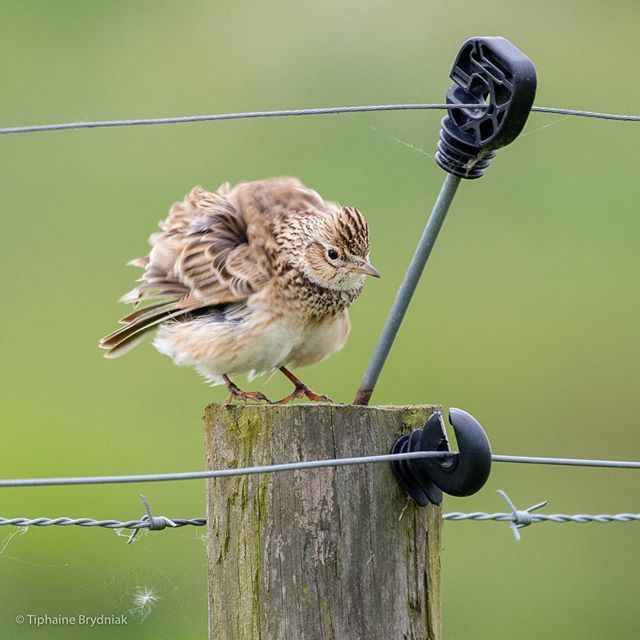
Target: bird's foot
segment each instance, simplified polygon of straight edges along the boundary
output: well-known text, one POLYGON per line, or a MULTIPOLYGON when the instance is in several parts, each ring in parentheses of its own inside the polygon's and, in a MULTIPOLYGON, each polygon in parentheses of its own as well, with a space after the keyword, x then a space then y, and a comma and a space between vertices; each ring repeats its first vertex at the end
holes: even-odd
POLYGON ((249 399, 256 402, 265 402, 270 403, 269 399, 261 392, 253 391, 246 392, 242 390, 226 376, 223 376, 227 385, 229 392, 229 396, 225 399, 225 404, 231 404, 235 402, 242 402, 246 403, 249 399))
POLYGON ((305 396, 310 400, 316 402, 333 402, 328 396, 315 393, 310 389, 296 376, 285 367, 283 365, 280 370, 295 386, 294 390, 295 391, 273 404, 286 404, 298 398, 305 396))
POLYGON ((294 391, 289 395, 274 403, 282 405, 286 404, 294 400, 305 396, 310 400, 316 402, 332 402, 332 400, 326 395, 317 394, 302 383, 298 381, 295 385, 294 391))

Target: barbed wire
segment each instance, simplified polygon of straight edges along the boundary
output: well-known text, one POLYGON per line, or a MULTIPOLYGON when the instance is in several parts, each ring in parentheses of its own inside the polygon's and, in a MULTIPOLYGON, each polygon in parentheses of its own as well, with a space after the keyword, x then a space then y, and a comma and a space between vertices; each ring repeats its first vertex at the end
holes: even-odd
MULTIPOLYGON (((640 514, 624 513, 617 514, 599 514, 595 515, 589 514, 531 514, 531 524, 542 522, 569 523, 569 522, 580 523, 596 522, 601 523, 640 521, 640 514)), ((466 520, 483 521, 514 522, 520 526, 528 526, 521 523, 518 519, 514 518, 513 513, 498 513, 476 512, 465 513, 461 512, 451 512, 443 515, 443 519, 450 521, 461 521, 466 520)))
POLYGON ((640 521, 640 514, 625 513, 592 515, 588 514, 549 514, 533 513, 534 511, 547 505, 547 500, 535 504, 523 510, 518 509, 505 491, 498 489, 497 493, 502 497, 511 509, 511 513, 492 513, 478 512, 468 513, 454 512, 443 515, 444 519, 450 521, 460 521, 464 520, 483 521, 490 520, 509 523, 512 531, 517 541, 521 539, 520 529, 535 523, 545 522, 564 523, 590 523, 595 522, 604 524, 613 522, 622 523, 640 521))
MULTIPOLYGON (((496 491, 502 496, 511 508, 511 513, 463 512, 452 512, 443 514, 442 519, 449 522, 472 521, 492 521, 509 523, 517 541, 521 538, 520 529, 535 523, 550 522, 559 524, 572 523, 626 523, 640 521, 640 514, 629 513, 607 514, 552 514, 532 513, 538 509, 547 505, 548 501, 538 503, 524 510, 517 509, 508 495, 502 490, 496 491)), ((87 517, 75 518, 66 517, 48 518, 44 517, 34 518, 0 518, 0 526, 32 527, 63 526, 98 527, 120 530, 125 529, 133 530, 127 541, 133 544, 139 531, 144 529, 158 531, 167 528, 179 528, 187 526, 203 527, 207 524, 207 518, 168 518, 164 516, 153 516, 146 497, 141 495, 146 513, 141 519, 121 521, 110 519, 99 520, 87 517)))
MULTIPOLYGON (((35 526, 39 527, 56 526, 63 526, 98 527, 113 529, 151 529, 149 523, 145 520, 130 520, 122 521, 110 519, 105 519, 99 520, 87 517, 82 517, 74 518, 64 516, 55 518, 40 517, 36 518, 25 518, 21 517, 13 518, 0 518, 0 526, 12 525, 19 527, 28 527, 35 526)), ((206 518, 194 518, 190 519, 178 518, 170 518, 162 517, 166 522, 165 527, 178 528, 186 526, 206 526, 206 518)))
MULTIPOLYGON (((0 488, 18 487, 111 484, 157 482, 229 477, 329 467, 334 467, 428 458, 444 458, 457 456, 457 452, 449 451, 418 451, 413 452, 303 461, 268 465, 201 471, 149 474, 71 477, 35 478, 0 479, 0 488)), ((522 456, 493 454, 492 458, 493 462, 605 468, 632 469, 640 469, 640 461, 607 460, 530 456, 522 456)))
MULTIPOLYGON (((41 526, 66 526, 99 527, 114 529, 149 529, 149 523, 144 520, 129 520, 123 521, 108 519, 98 520, 86 517, 73 518, 69 517, 46 518, 48 517, 28 518, 21 517, 15 518, 0 518, 0 526, 12 525, 20 527, 41 526)), ((532 523, 544 522, 567 523, 571 522, 580 523, 596 522, 600 523, 640 521, 640 514, 624 513, 617 514, 599 514, 595 515, 587 514, 532 514, 532 523)), ((514 522, 514 517, 512 513, 465 512, 452 512, 443 514, 443 520, 455 522, 467 520, 480 521, 514 522)), ((179 518, 164 518, 167 522, 166 526, 172 528, 179 528, 187 526, 205 526, 207 522, 206 517, 189 519, 179 518)))
MULTIPOLYGON (((409 103, 400 104, 344 106, 298 109, 266 110, 261 111, 167 117, 92 121, 8 127, 0 128, 0 134, 16 134, 77 129, 142 126, 146 125, 179 124, 212 121, 282 117, 288 117, 370 112, 428 110, 472 109, 478 110, 485 109, 491 105, 468 104, 458 105, 439 103, 409 103)), ((640 115, 629 115, 553 107, 533 106, 531 112, 620 121, 640 121, 640 115)))

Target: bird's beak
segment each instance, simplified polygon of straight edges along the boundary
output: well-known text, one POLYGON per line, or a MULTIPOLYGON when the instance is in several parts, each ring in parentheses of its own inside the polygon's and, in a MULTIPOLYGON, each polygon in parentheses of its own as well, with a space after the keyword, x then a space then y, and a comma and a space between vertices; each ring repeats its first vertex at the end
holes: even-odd
POLYGON ((354 266, 353 271, 365 274, 373 277, 380 278, 381 274, 377 270, 376 268, 367 261, 366 260, 363 264, 354 266))

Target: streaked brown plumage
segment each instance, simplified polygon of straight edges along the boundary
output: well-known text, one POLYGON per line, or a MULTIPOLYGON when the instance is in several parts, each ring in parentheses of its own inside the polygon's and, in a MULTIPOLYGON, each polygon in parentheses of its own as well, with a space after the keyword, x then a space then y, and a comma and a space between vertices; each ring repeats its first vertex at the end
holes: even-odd
POLYGON ((153 345, 180 365, 193 366, 213 384, 227 383, 232 398, 261 400, 266 398, 258 392, 241 392, 228 376, 246 371, 252 376, 280 368, 297 387, 283 402, 305 395, 311 399, 327 399, 308 390, 285 366, 305 366, 319 361, 342 347, 349 331, 347 308, 362 290, 365 275, 380 276, 369 262, 369 236, 367 222, 358 210, 328 202, 294 178, 284 177, 237 184, 233 189, 226 182, 214 194, 196 186, 183 201, 173 205, 166 220, 160 223, 161 231, 150 236, 151 254, 130 263, 145 269, 139 285, 121 299, 134 305, 134 311, 121 320, 123 326, 100 341, 109 358, 119 357, 137 345, 151 329, 160 328, 153 345))

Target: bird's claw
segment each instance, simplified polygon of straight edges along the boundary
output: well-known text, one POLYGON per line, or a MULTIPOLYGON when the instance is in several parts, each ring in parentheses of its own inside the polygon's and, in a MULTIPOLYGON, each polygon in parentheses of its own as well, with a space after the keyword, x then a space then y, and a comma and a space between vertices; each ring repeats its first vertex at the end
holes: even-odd
POLYGON ((284 405, 294 400, 306 396, 310 401, 317 402, 327 402, 332 403, 332 400, 326 395, 316 393, 303 384, 296 384, 293 392, 280 400, 275 402, 274 404, 284 405))
POLYGON ((266 402, 271 404, 271 401, 263 394, 257 391, 249 392, 243 391, 237 387, 228 389, 230 390, 229 396, 225 399, 225 404, 231 404, 238 401, 246 403, 249 399, 256 402, 266 402))

